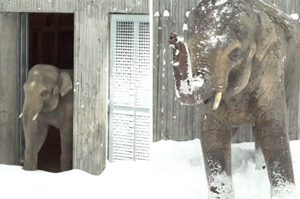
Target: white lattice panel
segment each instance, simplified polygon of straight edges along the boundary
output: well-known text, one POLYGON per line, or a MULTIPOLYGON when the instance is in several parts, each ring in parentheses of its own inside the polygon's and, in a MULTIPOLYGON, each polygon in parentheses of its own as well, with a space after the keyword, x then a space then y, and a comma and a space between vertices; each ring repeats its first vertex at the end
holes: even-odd
POLYGON ((111 113, 113 117, 111 121, 113 123, 112 128, 112 134, 113 148, 112 148, 114 156, 114 160, 121 160, 132 159, 133 157, 134 135, 134 123, 133 119, 134 115, 134 111, 132 110, 127 111, 121 110, 115 110, 111 113))
POLYGON ((111 96, 113 105, 120 106, 134 107, 135 95, 134 85, 135 85, 134 61, 135 57, 135 49, 134 26, 134 22, 116 22, 116 29, 115 42, 113 48, 113 54, 114 52, 113 60, 114 66, 112 69, 113 79, 110 81, 112 85, 111 96))
POLYGON ((149 143, 150 137, 149 131, 150 127, 149 112, 145 113, 141 112, 136 112, 136 117, 135 128, 136 132, 135 141, 135 158, 138 160, 149 160, 150 156, 149 158, 150 141, 149 143))
POLYGON ((149 23, 143 23, 143 22, 139 24, 138 45, 137 61, 136 70, 137 74, 136 79, 136 106, 142 108, 149 108, 150 99, 149 98, 150 87, 149 83, 150 65, 150 32, 149 27, 150 29, 149 23))
POLYGON ((109 148, 109 157, 110 161, 123 160, 149 160, 150 142, 151 133, 150 130, 150 112, 151 102, 150 89, 152 89, 150 76, 151 72, 150 61, 150 26, 148 20, 150 16, 142 16, 114 15, 111 19, 111 50, 110 83, 110 109, 109 148))

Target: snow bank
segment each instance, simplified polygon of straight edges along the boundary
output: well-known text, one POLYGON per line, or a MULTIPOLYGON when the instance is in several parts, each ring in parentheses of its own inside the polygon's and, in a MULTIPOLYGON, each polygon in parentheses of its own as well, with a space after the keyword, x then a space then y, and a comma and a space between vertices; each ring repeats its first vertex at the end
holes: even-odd
MULTIPOLYGON (((79 170, 74 170, 56 174, 40 171, 28 172, 24 171, 18 166, 14 166, 0 165, 0 176, 1 198, 7 198, 11 199, 24 198, 37 199, 70 198, 74 199, 85 198, 93 199, 100 198, 108 199, 123 198, 138 199, 143 198, 150 199, 163 199, 167 198, 178 199, 186 198, 191 199, 207 198, 207 191, 205 171, 202 157, 200 141, 196 140, 184 142, 166 141, 162 141, 152 144, 151 154, 152 158, 151 163, 143 162, 125 162, 107 163, 107 167, 103 173, 99 176, 94 176, 79 170)), ((232 154, 233 180, 236 199, 263 199, 270 198, 270 188, 266 170, 255 170, 254 157, 254 143, 244 143, 240 144, 234 144, 232 154)), ((300 153, 300 141, 291 141, 291 147, 297 188, 297 192, 300 193, 300 153)))
MULTIPOLYGON (((163 141, 153 144, 152 149, 153 172, 157 180, 155 189, 156 191, 156 198, 164 198, 164 197, 176 199, 186 198, 191 199, 207 198, 207 192, 206 177, 204 169, 204 165, 200 142, 197 138, 196 140, 184 142, 163 141)), ((263 199, 270 198, 270 187, 266 170, 255 170, 254 157, 254 143, 244 143, 240 144, 233 144, 232 156, 233 180, 236 199, 263 199)), ((300 193, 300 170, 296 168, 300 168, 300 141, 291 141, 291 146, 294 170, 296 180, 297 192, 300 193)))

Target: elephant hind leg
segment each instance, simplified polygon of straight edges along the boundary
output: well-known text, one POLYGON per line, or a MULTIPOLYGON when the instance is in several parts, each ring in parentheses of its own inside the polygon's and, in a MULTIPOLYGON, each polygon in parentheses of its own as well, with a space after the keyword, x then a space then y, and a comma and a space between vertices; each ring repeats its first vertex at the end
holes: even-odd
POLYGON ((38 154, 46 139, 47 135, 48 127, 43 125, 39 125, 36 131, 32 132, 25 132, 25 157, 23 167, 24 170, 29 170, 27 171, 33 170, 37 170, 38 158, 38 154))
POLYGON ((67 171, 72 169, 73 167, 72 162, 73 164, 72 158, 73 160, 73 139, 72 128, 70 127, 66 127, 60 130, 61 142, 61 171, 67 171))

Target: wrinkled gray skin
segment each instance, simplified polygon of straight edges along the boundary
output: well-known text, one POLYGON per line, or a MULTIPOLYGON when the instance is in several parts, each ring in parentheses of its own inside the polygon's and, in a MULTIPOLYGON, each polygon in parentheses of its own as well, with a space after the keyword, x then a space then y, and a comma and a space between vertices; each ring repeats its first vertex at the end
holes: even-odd
POLYGON ((200 136, 206 170, 208 186, 208 198, 234 199, 234 189, 232 184, 231 155, 231 139, 240 124, 253 124, 253 131, 256 143, 262 150, 267 168, 271 189, 271 196, 281 198, 296 198, 295 184, 290 151, 288 132, 287 104, 300 79, 299 67, 300 59, 300 28, 297 22, 293 20, 271 6, 256 0, 229 0, 223 4, 210 0, 202 0, 194 7, 188 18, 188 30, 186 43, 175 33, 171 33, 169 41, 173 49, 175 87, 178 99, 184 105, 195 106, 198 111, 201 129, 200 136), (212 109, 217 93, 222 93, 221 101, 216 110, 212 109))
POLYGON ((24 85, 25 99, 22 112, 22 119, 25 137, 25 158, 23 168, 25 170, 37 170, 38 154, 47 136, 49 126, 54 126, 60 130, 61 142, 61 171, 72 170, 72 161, 73 129, 73 70, 59 70, 56 66, 39 64, 33 67, 29 72, 27 81, 24 85), (38 112, 38 117, 34 117, 38 112))

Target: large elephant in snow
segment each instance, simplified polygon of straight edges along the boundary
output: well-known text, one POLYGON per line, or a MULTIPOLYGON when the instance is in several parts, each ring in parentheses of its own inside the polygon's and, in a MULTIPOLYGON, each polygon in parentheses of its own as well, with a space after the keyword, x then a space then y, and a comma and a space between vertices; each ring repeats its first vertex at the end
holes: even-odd
POLYGON ((200 120, 200 136, 207 176, 209 198, 234 199, 234 190, 232 182, 231 159, 231 144, 232 130, 236 131, 238 126, 242 124, 249 124, 253 126, 254 137, 264 156, 271 187, 271 196, 275 198, 291 198, 296 199, 296 191, 289 143, 288 130, 287 104, 293 92, 299 84, 300 74, 300 27, 298 23, 271 5, 258 0, 201 0, 192 10, 188 18, 188 29, 186 41, 180 36, 175 33, 170 34, 169 43, 173 48, 173 65, 175 80, 175 88, 178 98, 182 105, 196 106, 200 120))
POLYGON ((73 70, 60 70, 55 66, 44 64, 37 64, 30 69, 28 76, 28 78, 23 87, 24 88, 25 98, 21 115, 24 130, 25 140, 25 158, 23 168, 25 170, 37 170, 38 154, 47 136, 49 126, 54 126, 60 130, 61 144, 61 171, 72 170, 73 142, 73 70))

